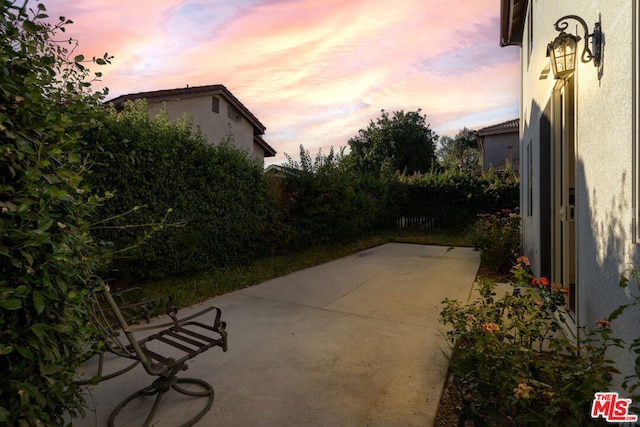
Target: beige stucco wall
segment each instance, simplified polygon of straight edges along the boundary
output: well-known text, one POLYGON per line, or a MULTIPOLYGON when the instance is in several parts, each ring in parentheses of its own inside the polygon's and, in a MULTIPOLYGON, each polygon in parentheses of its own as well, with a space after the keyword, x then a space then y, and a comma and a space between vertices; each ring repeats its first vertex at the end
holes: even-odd
MULTIPOLYGON (((527 172, 526 144, 540 139, 539 121, 541 112, 551 99, 556 83, 551 72, 544 78, 550 60, 546 57, 546 45, 558 35, 553 25, 559 17, 571 14, 579 15, 586 21, 591 33, 594 22, 601 19, 605 42, 602 68, 598 69, 591 63, 580 63, 575 76, 576 219, 577 317, 579 326, 593 327, 595 320, 606 317, 619 304, 629 302, 629 297, 618 286, 619 275, 632 263, 640 264, 640 253, 635 237, 635 212, 638 174, 637 159, 638 142, 635 136, 634 107, 638 102, 634 89, 634 54, 639 49, 634 40, 634 26, 638 29, 634 0, 562 0, 529 0, 533 10, 533 47, 529 58, 528 16, 525 28, 521 59, 523 81, 521 98, 521 171, 527 172)), ((528 218, 523 211, 524 251, 535 261, 539 260, 540 240, 537 234, 540 214, 534 208, 534 215, 528 218)), ((638 335, 638 318, 632 321, 622 319, 616 327, 625 338, 632 339, 638 335)), ((616 357, 629 371, 631 356, 625 352, 616 352, 616 357)), ((527 177, 523 176, 521 203, 527 196, 527 177)), ((584 37, 583 29, 575 30, 575 21, 570 21, 569 31, 584 37)), ((535 152, 532 160, 534 168, 540 168, 541 157, 535 152)), ((541 191, 534 182, 534 192, 541 191)), ((578 45, 581 53, 584 40, 578 45)))
POLYGON ((212 95, 205 96, 177 99, 160 103, 149 103, 150 114, 155 115, 165 106, 170 119, 174 120, 186 113, 192 117, 194 129, 198 127, 211 144, 218 144, 230 134, 233 136, 235 146, 249 153, 262 162, 264 158, 264 152, 262 148, 254 144, 254 127, 244 116, 238 121, 233 120, 228 117, 229 104, 225 98, 219 95, 219 113, 212 112, 212 95))
POLYGON ((483 162, 483 169, 487 170, 490 166, 501 169, 505 167, 505 164, 509 162, 518 165, 520 155, 519 142, 519 136, 513 132, 504 134, 490 135, 484 137, 483 162))

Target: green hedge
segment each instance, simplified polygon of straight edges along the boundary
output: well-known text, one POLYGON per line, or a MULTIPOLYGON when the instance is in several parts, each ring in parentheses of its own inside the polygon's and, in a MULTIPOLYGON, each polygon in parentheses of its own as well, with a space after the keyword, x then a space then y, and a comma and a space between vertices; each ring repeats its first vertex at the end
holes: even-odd
POLYGON ((475 220, 477 214, 515 207, 518 203, 518 179, 512 174, 500 176, 492 173, 476 176, 456 172, 436 173, 414 176, 397 175, 393 178, 357 173, 332 151, 326 156, 319 153, 314 160, 301 146, 299 163, 289 160, 283 177, 265 178, 261 166, 230 144, 209 145, 201 136, 192 134, 189 120, 170 122, 165 113, 150 119, 145 102, 127 103, 123 111, 105 110, 100 129, 87 136, 94 142, 96 162, 89 182, 100 192, 113 191, 114 197, 107 206, 102 206, 96 221, 116 215, 116 220, 105 223, 107 228, 94 230, 94 235, 106 242, 114 241, 116 252, 133 245, 146 236, 135 224, 144 225, 155 224, 171 210, 167 222, 185 222, 183 226, 167 227, 143 245, 126 252, 113 265, 123 275, 138 278, 156 278, 248 263, 262 254, 288 251, 312 245, 346 241, 368 230, 393 226, 398 216, 428 218, 434 226, 444 228, 465 227, 475 220), (117 214, 145 205, 125 217, 117 214))
POLYGON ((301 163, 290 161, 284 168, 284 177, 274 182, 279 186, 278 197, 273 201, 279 205, 280 215, 278 221, 283 231, 280 235, 280 247, 285 250, 320 244, 345 241, 353 238, 365 231, 374 229, 380 225, 388 211, 388 187, 385 180, 366 174, 358 174, 345 167, 341 161, 342 157, 331 152, 325 156, 319 153, 313 162, 309 154, 301 147, 301 163))
POLYGON ((429 218, 435 227, 448 228, 466 226, 474 222, 478 214, 497 212, 505 208, 510 209, 516 208, 519 204, 519 181, 517 176, 511 172, 501 176, 490 171, 480 176, 451 171, 442 173, 430 173, 422 175, 404 176, 396 176, 391 185, 393 195, 398 205, 399 216, 429 218))
MULTIPOLYGON (((0 261, 0 426, 35 426, 64 425, 67 414, 82 415, 85 404, 82 391, 72 380, 97 332, 90 321, 91 315, 84 298, 94 287, 93 274, 109 260, 109 253, 91 237, 89 231, 92 212, 103 199, 90 191, 84 180, 87 172, 85 151, 86 145, 80 133, 91 128, 100 111, 101 93, 89 93, 91 76, 85 66, 68 59, 72 53, 60 42, 65 26, 71 22, 63 19, 49 25, 44 4, 34 3, 30 12, 26 4, 0 0, 0 112, 0 261)), ((84 60, 79 55, 74 61, 84 60)))
POLYGON ((200 271, 212 267, 242 264, 251 261, 262 249, 263 231, 271 210, 266 183, 262 176, 262 168, 244 152, 237 149, 227 142, 212 146, 201 136, 192 134, 190 123, 187 119, 171 122, 164 112, 153 118, 148 117, 146 102, 140 101, 134 103, 127 103, 121 113, 112 108, 105 111, 100 130, 89 135, 96 147, 96 164, 89 181, 100 191, 113 191, 114 197, 111 203, 100 211, 100 218, 106 218, 139 206, 144 207, 108 223, 110 228, 95 230, 95 234, 103 239, 116 242, 116 251, 134 244, 141 237, 141 230, 130 225, 155 223, 170 211, 167 221, 182 225, 166 228, 142 246, 126 253, 113 264, 125 274, 141 277, 159 277, 200 271))

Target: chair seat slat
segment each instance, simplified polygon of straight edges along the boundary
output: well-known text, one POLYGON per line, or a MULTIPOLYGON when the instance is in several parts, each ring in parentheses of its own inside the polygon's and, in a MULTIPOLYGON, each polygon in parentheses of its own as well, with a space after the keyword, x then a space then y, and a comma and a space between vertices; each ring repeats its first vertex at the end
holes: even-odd
POLYGON ((179 349, 188 354, 191 354, 194 350, 198 350, 196 349, 189 347, 186 346, 176 341, 170 339, 163 335, 158 337, 157 336, 157 340, 163 342, 168 345, 173 347, 179 349))
MULTIPOLYGON (((209 342, 218 340, 217 339, 217 338, 210 337, 196 332, 192 330, 184 328, 185 327, 180 327, 179 329, 182 333, 190 335, 198 339, 209 342)), ((195 324, 196 325, 203 327, 205 325, 195 324)), ((211 330, 211 328, 207 327, 204 328, 207 329, 211 330)))
POLYGON ((201 340, 196 340, 184 335, 184 331, 177 332, 172 330, 168 332, 168 335, 175 339, 183 341, 197 348, 202 347, 208 344, 212 341, 211 339, 201 340))

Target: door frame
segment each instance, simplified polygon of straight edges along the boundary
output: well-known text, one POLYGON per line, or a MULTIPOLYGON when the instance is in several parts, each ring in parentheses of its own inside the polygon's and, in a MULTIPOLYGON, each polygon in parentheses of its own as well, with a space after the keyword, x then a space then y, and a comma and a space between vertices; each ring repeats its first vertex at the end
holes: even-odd
POLYGON ((577 303, 579 290, 577 280, 577 242, 576 223, 578 219, 576 207, 576 128, 575 75, 570 78, 557 81, 552 96, 552 169, 553 173, 552 192, 552 274, 551 281, 562 285, 570 289, 570 294, 567 299, 567 305, 558 311, 564 320, 561 324, 565 333, 569 339, 575 342, 577 335, 577 303))

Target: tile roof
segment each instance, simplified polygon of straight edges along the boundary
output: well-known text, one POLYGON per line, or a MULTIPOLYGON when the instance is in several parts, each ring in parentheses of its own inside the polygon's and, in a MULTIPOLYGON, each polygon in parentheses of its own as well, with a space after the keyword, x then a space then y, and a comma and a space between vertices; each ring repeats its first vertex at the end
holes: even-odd
POLYGON ((145 99, 153 103, 162 102, 181 97, 194 97, 212 95, 224 96, 232 105, 242 112, 251 123, 263 133, 266 128, 229 90, 223 85, 219 84, 214 85, 198 86, 182 88, 152 91, 122 95, 105 102, 107 104, 111 103, 120 108, 125 102, 130 100, 145 99))
POLYGON ((267 128, 223 85, 219 84, 214 85, 198 86, 181 88, 142 92, 123 95, 112 99, 105 102, 105 104, 113 104, 118 108, 122 107, 126 101, 130 101, 140 99, 145 99, 149 102, 156 103, 168 101, 178 98, 188 98, 213 95, 222 96, 246 117, 246 119, 255 127, 254 141, 265 150, 265 157, 272 157, 277 153, 261 136, 267 128))
POLYGON ((482 128, 477 131, 479 136, 483 136, 497 134, 515 132, 519 132, 519 119, 515 119, 482 128))

